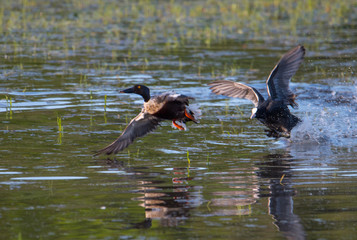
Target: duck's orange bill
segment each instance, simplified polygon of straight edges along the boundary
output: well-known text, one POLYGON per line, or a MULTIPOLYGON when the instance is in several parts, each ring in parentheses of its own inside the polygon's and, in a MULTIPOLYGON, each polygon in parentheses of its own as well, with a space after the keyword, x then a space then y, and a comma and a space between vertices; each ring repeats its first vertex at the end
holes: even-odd
POLYGON ((185 108, 185 116, 190 119, 190 120, 195 121, 195 118, 188 112, 187 111, 185 108))
POLYGON ((184 128, 176 123, 175 121, 176 120, 172 121, 173 125, 180 130, 184 130, 184 128))

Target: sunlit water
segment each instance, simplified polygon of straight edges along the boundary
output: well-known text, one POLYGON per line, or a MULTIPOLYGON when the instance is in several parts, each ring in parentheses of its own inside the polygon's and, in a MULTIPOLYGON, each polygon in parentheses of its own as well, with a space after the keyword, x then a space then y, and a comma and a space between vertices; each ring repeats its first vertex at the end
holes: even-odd
MULTIPOLYGON (((52 53, 52 57, 39 65, 38 61, 42 56, 32 55, 24 46, 22 69, 18 69, 15 52, 7 52, 8 58, 1 62, 2 74, 0 89, 0 190, 1 194, 0 219, 1 239, 199 239, 355 239, 357 226, 357 166, 356 162, 357 142, 357 101, 355 47, 352 42, 337 46, 328 43, 317 49, 311 40, 301 37, 298 42, 306 44, 307 56, 290 86, 298 96, 299 108, 290 110, 304 121, 292 131, 291 139, 276 139, 265 137, 264 128, 258 121, 249 119, 252 104, 248 100, 232 99, 211 94, 207 86, 212 80, 221 78, 244 82, 257 88, 266 96, 265 79, 281 55, 297 42, 289 42, 250 40, 217 45, 210 48, 199 45, 183 47, 178 51, 169 53, 159 45, 154 52, 136 50, 135 54, 148 59, 147 67, 143 59, 127 58, 127 48, 117 50, 119 56, 113 65, 122 65, 120 69, 104 69, 96 66, 102 62, 111 61, 111 48, 103 42, 87 46, 94 52, 99 48, 103 51, 94 56, 81 50, 66 57, 60 51, 52 53), (143 99, 138 95, 119 94, 118 90, 138 83, 148 85, 154 94, 171 90, 195 97, 204 114, 199 124, 188 124, 189 131, 177 131, 167 122, 114 157, 92 157, 93 152, 112 142, 121 132, 130 120, 139 113, 143 99), (88 70, 82 58, 94 64, 88 70), (236 69, 225 75, 223 68, 236 69)), ((5 41, 4 46, 13 46, 5 41)))

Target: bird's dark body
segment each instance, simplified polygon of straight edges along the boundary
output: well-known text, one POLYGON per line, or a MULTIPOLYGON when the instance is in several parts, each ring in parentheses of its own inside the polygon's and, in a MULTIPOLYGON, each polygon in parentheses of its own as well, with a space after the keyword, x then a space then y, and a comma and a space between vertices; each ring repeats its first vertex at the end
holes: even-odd
POLYGON ((284 133, 289 132, 298 124, 301 120, 290 112, 288 106, 283 104, 282 101, 269 99, 263 102, 257 109, 255 116, 259 121, 269 128, 267 132, 269 136, 278 138, 279 137, 285 136, 284 133))
POLYGON ((227 96, 247 99, 252 101, 255 106, 252 110, 251 118, 257 118, 262 123, 269 128, 266 132, 268 136, 279 138, 280 137, 284 137, 289 138, 291 130, 301 121, 300 119, 291 113, 288 107, 289 105, 294 108, 298 106, 295 101, 296 95, 290 90, 289 85, 291 79, 298 69, 305 55, 305 48, 302 46, 297 46, 281 57, 280 61, 274 67, 266 81, 268 96, 267 100, 260 94, 258 90, 242 83, 235 82, 228 80, 218 80, 209 84, 213 93, 227 96))
POLYGON ((160 110, 153 114, 154 116, 162 119, 171 120, 184 120, 186 116, 185 117, 185 112, 186 106, 188 106, 189 97, 182 95, 180 97, 174 100, 167 99, 165 103, 160 110))

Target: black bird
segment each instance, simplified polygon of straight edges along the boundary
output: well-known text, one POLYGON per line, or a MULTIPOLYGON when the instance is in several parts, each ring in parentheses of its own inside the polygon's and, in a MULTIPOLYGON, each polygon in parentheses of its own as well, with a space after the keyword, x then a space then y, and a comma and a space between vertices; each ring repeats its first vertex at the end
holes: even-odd
POLYGON ((193 100, 194 98, 172 92, 167 92, 157 96, 151 97, 149 88, 143 85, 135 85, 134 87, 121 91, 121 93, 133 93, 141 95, 144 99, 144 106, 139 114, 133 119, 130 122, 121 135, 112 143, 106 147, 96 152, 95 156, 102 154, 115 154, 129 146, 136 138, 141 137, 152 131, 164 120, 171 120, 174 127, 175 127, 181 130, 186 130, 185 122, 192 121, 197 123, 201 115, 201 111, 198 107, 193 105, 189 109, 189 100, 193 100))
POLYGON ((292 106, 293 108, 299 106, 295 102, 296 95, 289 89, 289 82, 298 69, 305 55, 305 48, 302 46, 297 46, 281 57, 280 61, 276 65, 266 81, 268 96, 267 100, 254 88, 241 83, 225 80, 221 80, 215 81, 209 84, 212 92, 218 95, 223 95, 231 97, 242 98, 251 100, 255 106, 252 110, 252 114, 250 118, 256 118, 270 129, 266 131, 268 136, 277 138, 282 137, 289 138, 291 130, 302 120, 290 113, 288 105, 292 106))

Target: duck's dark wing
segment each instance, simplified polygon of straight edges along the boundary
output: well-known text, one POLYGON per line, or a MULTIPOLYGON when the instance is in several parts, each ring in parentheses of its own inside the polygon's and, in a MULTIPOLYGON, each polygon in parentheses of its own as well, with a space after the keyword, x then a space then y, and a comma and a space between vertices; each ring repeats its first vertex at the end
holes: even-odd
POLYGON ((115 154, 129 146, 136 138, 141 137, 154 130, 160 123, 161 119, 150 114, 142 112, 131 121, 120 136, 112 143, 106 147, 96 152, 94 155, 95 156, 102 154, 110 155, 111 154, 115 154))
POLYGON ((264 97, 254 88, 241 83, 231 81, 227 80, 220 80, 207 84, 209 85, 212 92, 218 95, 222 95, 230 97, 241 98, 251 100, 255 106, 256 107, 264 101, 264 97))
POLYGON ((267 86, 267 90, 270 97, 274 100, 276 99, 285 101, 286 105, 290 104, 292 106, 298 106, 294 101, 296 95, 291 91, 289 87, 289 83, 293 75, 295 74, 304 58, 305 52, 305 48, 302 46, 297 46, 284 55, 282 57, 270 74, 266 82, 267 86))

